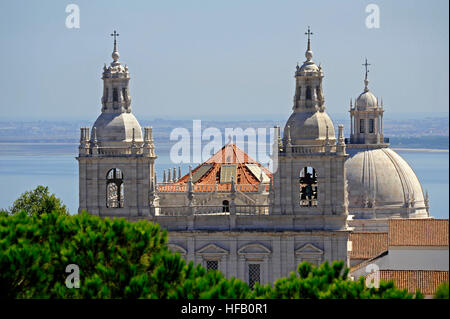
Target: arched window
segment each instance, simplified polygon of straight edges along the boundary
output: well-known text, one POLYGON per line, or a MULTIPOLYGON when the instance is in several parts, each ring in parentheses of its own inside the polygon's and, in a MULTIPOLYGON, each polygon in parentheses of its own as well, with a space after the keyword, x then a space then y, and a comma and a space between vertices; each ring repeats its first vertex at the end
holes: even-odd
POLYGON ((229 202, 228 200, 224 200, 222 203, 223 207, 223 212, 228 212, 230 211, 229 202))
POLYGON ((316 170, 311 167, 305 167, 301 170, 299 179, 300 189, 300 206, 305 207, 317 207, 317 198, 318 190, 317 177, 316 170))
POLYGON ((109 208, 117 208, 124 207, 124 192, 123 175, 120 169, 114 168, 107 173, 106 201, 106 206, 109 208))
POLYGON ((311 100, 312 98, 311 89, 308 85, 306 88, 306 100, 311 100))

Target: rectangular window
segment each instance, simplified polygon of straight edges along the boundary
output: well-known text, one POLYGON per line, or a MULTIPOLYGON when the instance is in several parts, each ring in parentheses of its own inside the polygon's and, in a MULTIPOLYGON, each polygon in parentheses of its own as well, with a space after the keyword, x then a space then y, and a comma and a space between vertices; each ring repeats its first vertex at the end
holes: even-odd
POLYGON ((118 92, 117 88, 113 88, 113 102, 118 102, 118 92))
POLYGON ((364 123, 365 125, 365 121, 364 119, 360 119, 360 133, 365 133, 365 127, 364 123))
POLYGON ((260 282, 260 264, 249 264, 249 285, 252 290, 256 282, 260 282))
POLYGON ((207 271, 214 270, 218 270, 218 261, 216 260, 207 260, 206 263, 206 267, 207 271))
POLYGON ((369 133, 374 133, 374 119, 369 119, 369 133))

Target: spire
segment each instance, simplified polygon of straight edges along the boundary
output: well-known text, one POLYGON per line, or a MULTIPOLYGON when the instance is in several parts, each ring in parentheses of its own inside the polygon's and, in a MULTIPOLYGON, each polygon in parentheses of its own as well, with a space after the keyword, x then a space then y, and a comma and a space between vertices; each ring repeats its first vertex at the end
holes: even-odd
POLYGON ((120 56, 118 51, 117 48, 117 44, 116 37, 120 35, 118 34, 115 29, 114 32, 110 35, 114 37, 114 47, 112 55, 112 57, 114 61, 114 63, 119 63, 117 62, 120 56))
POLYGON ((305 56, 307 60, 307 61, 311 61, 313 54, 312 50, 311 52, 310 40, 310 36, 314 34, 310 31, 310 26, 308 26, 308 30, 309 31, 305 32, 305 36, 306 34, 308 39, 307 46, 307 51, 305 52, 305 56))
POLYGON ((365 92, 369 91, 368 84, 369 83, 368 79, 368 75, 369 69, 368 71, 368 66, 372 64, 368 64, 367 59, 366 57, 365 59, 365 63, 361 65, 365 66, 365 81, 364 79, 365 87, 364 92, 365 92))

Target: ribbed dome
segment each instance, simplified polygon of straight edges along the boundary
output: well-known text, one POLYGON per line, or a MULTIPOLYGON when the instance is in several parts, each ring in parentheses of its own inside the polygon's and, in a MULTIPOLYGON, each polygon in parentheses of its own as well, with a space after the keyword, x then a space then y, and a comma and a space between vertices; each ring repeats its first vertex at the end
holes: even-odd
POLYGON ((294 112, 288 120, 284 129, 284 138, 287 139, 287 126, 290 126, 290 131, 291 143, 294 145, 298 145, 305 144, 305 141, 312 141, 320 139, 321 140, 326 139, 326 127, 328 126, 329 140, 335 140, 334 126, 330 118, 325 112, 294 112))
POLYGON ((133 134, 133 127, 135 130, 135 141, 143 141, 142 130, 140 125, 135 117, 132 113, 102 113, 97 119, 93 126, 96 128, 96 134, 98 142, 131 142, 133 134))
MULTIPOLYGON (((348 149, 347 150, 350 156, 345 164, 348 189, 349 208, 361 208, 376 207, 378 215, 384 211, 378 208, 383 208, 387 214, 402 214, 402 211, 395 210, 395 208, 404 208, 403 213, 415 214, 415 217, 426 217, 427 215, 422 188, 417 176, 408 164, 402 157, 392 150, 388 148, 370 149, 348 149)), ((355 218, 358 218, 356 211, 355 218)))
POLYGON ((356 101, 356 106, 358 109, 367 108, 365 107, 375 108, 378 106, 378 102, 376 97, 369 91, 366 91, 359 95, 359 96, 356 101))

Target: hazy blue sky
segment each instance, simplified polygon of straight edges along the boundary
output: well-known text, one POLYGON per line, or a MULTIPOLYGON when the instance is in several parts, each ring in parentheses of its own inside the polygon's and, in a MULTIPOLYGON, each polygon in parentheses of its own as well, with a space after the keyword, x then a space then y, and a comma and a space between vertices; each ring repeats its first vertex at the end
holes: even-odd
POLYGON ((436 112, 448 112, 449 94, 448 85, 449 25, 447 0, 419 1, 214 1, 12 1, 0 0, 0 59, 2 66, 0 108, 7 118, 47 119, 52 118, 79 118, 95 120, 99 113, 102 88, 101 74, 103 63, 111 63, 112 40, 109 35, 115 28, 120 33, 119 42, 120 61, 129 65, 133 113, 142 118, 217 118, 273 117, 287 118, 291 111, 294 88, 294 72, 297 61, 303 62, 306 45, 305 30, 310 24, 313 32, 312 45, 315 63, 321 62, 325 73, 324 88, 327 111, 332 114, 347 112, 350 98, 358 95, 363 90, 363 61, 366 56, 370 62, 370 86, 375 95, 383 96, 386 111, 394 113, 436 112), (68 29, 65 25, 66 15, 65 8, 70 2, 80 6, 80 29, 68 29), (365 27, 366 7, 371 2, 380 7, 380 29, 369 29, 365 27))

